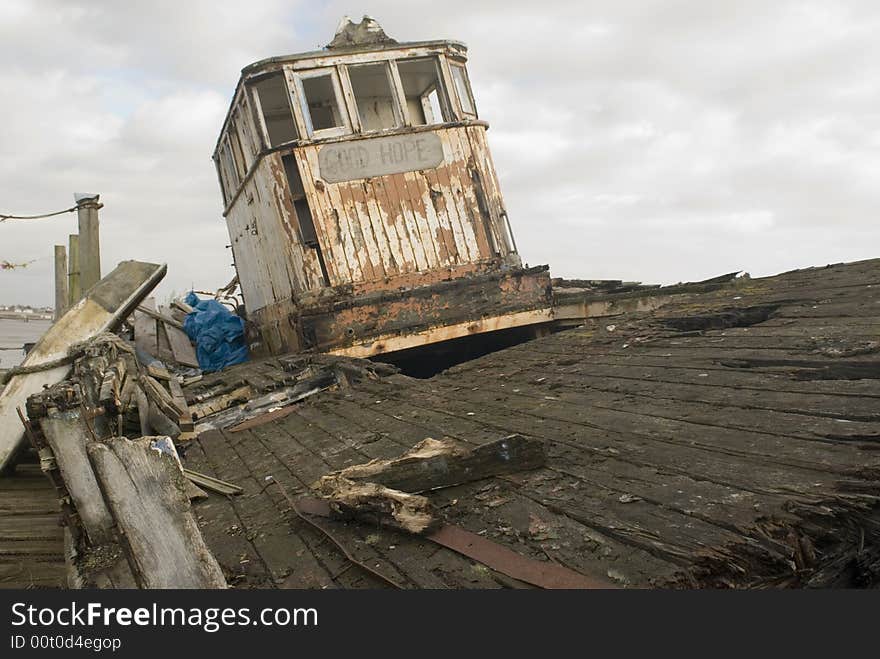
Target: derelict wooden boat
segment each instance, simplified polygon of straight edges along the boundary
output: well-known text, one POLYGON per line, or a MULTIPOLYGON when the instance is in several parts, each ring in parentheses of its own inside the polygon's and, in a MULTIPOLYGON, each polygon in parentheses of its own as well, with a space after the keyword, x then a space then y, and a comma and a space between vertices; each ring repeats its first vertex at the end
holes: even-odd
MULTIPOLYGON (((148 294, 165 275, 168 266, 134 261, 124 261, 92 288, 53 325, 36 344, 23 362, 22 367, 34 367, 56 363, 65 358, 71 346, 88 339, 103 331, 112 330, 121 323, 148 294)), ((27 398, 47 385, 58 383, 67 376, 71 368, 70 364, 62 363, 44 370, 13 375, 0 394, 0 472, 7 467, 23 443, 24 430, 16 410, 24 407, 27 398)))

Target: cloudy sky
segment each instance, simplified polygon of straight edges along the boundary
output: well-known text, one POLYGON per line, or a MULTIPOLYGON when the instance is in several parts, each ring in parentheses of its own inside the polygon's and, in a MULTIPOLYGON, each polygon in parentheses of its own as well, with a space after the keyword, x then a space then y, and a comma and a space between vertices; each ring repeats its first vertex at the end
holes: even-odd
MULTIPOLYGON (((102 193, 103 270, 129 258, 169 263, 169 273, 158 294, 220 287, 233 275, 218 187, 210 155, 241 67, 263 57, 313 49, 328 42, 341 15, 371 14, 399 41, 454 37, 469 44, 471 77, 481 117, 491 122, 489 136, 521 254, 529 264, 548 263, 556 276, 632 279, 662 283, 699 279, 741 268, 755 275, 880 255, 880 4, 873 0, 772 1, 640 0, 515 2, 511 0, 386 1, 210 0, 137 1, 1 0, 0 5, 0 213, 30 214, 69 207, 75 190, 102 193)), ((26 269, 0 272, 0 303, 52 303, 52 246, 76 231, 75 214, 42 221, 0 223, 0 261, 36 261, 26 269)))

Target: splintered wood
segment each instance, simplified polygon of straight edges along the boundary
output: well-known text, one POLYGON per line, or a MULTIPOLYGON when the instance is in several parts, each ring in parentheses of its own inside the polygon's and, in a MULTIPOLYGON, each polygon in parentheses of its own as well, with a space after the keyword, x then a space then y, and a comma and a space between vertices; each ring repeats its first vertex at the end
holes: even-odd
POLYGON ((481 479, 491 476, 541 468, 546 463, 546 452, 543 442, 517 435, 511 435, 498 440, 470 448, 449 438, 438 441, 428 437, 398 458, 387 460, 374 460, 365 464, 352 466, 341 471, 324 477, 316 485, 319 490, 323 490, 326 482, 334 481, 338 476, 351 481, 363 481, 379 483, 389 488, 415 493, 446 487, 481 479))
POLYGON ((466 447, 448 438, 439 441, 428 437, 398 458, 387 460, 375 460, 323 476, 313 487, 329 500, 331 509, 340 516, 383 522, 393 527, 413 533, 423 533, 439 524, 433 508, 427 498, 416 493, 452 486, 497 475, 540 468, 546 463, 546 453, 542 442, 515 434, 502 439, 475 447, 466 447))
POLYGON ((375 483, 364 482, 358 483, 337 475, 325 477, 321 482, 321 491, 329 500, 331 510, 342 518, 355 518, 365 522, 382 523, 412 533, 422 533, 437 525, 433 508, 426 497, 391 489, 375 483))
POLYGON ((102 545, 112 540, 113 519, 99 488, 96 477, 88 458, 86 449, 89 439, 86 424, 82 422, 79 409, 72 411, 54 413, 41 420, 41 428, 51 448, 62 478, 66 486, 90 543, 94 545, 102 545))
POLYGON ((190 508, 183 471, 171 440, 163 437, 147 437, 136 440, 116 438, 107 443, 92 442, 88 447, 88 454, 119 530, 119 537, 138 585, 142 588, 226 588, 226 583, 218 564, 205 544, 190 508))
POLYGON ((138 348, 150 356, 169 363, 176 363, 186 367, 199 368, 195 350, 188 337, 183 330, 183 325, 168 312, 166 308, 157 309, 153 298, 147 298, 138 307, 134 314, 135 341, 138 348))
POLYGON ((102 334, 82 347, 82 356, 75 361, 74 377, 28 398, 29 433, 62 502, 62 514, 71 532, 74 584, 85 587, 200 588, 226 587, 223 575, 203 541, 189 507, 190 496, 205 496, 186 479, 171 438, 181 436, 180 426, 192 423, 183 393, 176 379, 156 380, 137 361, 133 347, 114 334, 102 334), (162 436, 131 440, 119 433, 136 437, 158 431, 162 436))

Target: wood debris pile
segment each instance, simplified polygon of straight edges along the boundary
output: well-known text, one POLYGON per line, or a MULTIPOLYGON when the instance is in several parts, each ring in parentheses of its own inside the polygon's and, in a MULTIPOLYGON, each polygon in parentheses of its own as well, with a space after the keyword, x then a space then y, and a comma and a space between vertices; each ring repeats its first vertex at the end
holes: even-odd
POLYGON ((68 538, 68 556, 72 569, 71 585, 86 587, 132 587, 153 588, 174 587, 215 588, 227 585, 221 571, 205 545, 189 506, 189 488, 173 438, 185 444, 185 433, 191 434, 191 420, 177 380, 153 367, 143 367, 130 344, 114 334, 103 333, 83 346, 71 377, 27 399, 27 432, 41 459, 41 465, 58 491, 68 538))
MULTIPOLYGON (((190 500, 207 496, 205 489, 227 497, 242 493, 242 487, 183 468, 180 457, 193 439, 203 430, 266 421, 313 394, 394 368, 323 356, 295 357, 245 365, 240 374, 181 375, 179 362, 167 366, 133 343, 113 333, 104 333, 77 347, 71 377, 28 398, 26 426, 28 435, 62 503, 64 523, 68 531, 68 559, 73 572, 72 585, 83 587, 226 587, 222 571, 205 544, 190 508, 190 500)), ((144 313, 137 323, 151 318, 159 329, 163 321, 144 313)))

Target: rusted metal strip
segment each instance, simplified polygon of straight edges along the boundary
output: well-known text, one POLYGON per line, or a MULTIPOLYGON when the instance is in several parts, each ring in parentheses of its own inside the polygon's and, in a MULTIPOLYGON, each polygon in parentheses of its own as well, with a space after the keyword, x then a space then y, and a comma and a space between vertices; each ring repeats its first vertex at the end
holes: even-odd
POLYGON ((318 522, 316 518, 329 518, 331 509, 326 501, 310 498, 302 498, 296 501, 291 497, 284 486, 270 475, 267 480, 277 485, 288 504, 298 517, 328 538, 346 557, 350 562, 396 589, 404 588, 392 579, 355 558, 349 551, 343 542, 338 539, 328 528, 318 522))
POLYGON ((608 589, 616 587, 605 580, 588 577, 566 567, 553 563, 531 559, 507 548, 493 541, 468 531, 458 526, 446 525, 426 537, 439 544, 476 561, 498 572, 527 583, 546 589, 608 589))
MULTIPOLYGON (((603 579, 586 576, 561 565, 532 559, 507 548, 493 541, 454 525, 445 525, 438 530, 425 536, 434 542, 480 563, 502 574, 544 589, 614 589, 615 585, 603 579)), ((315 522, 314 517, 330 517, 331 511, 327 501, 303 496, 295 502, 288 498, 291 506, 301 518, 324 533, 356 564, 388 581, 388 579, 354 560, 343 546, 326 529, 315 522)))

